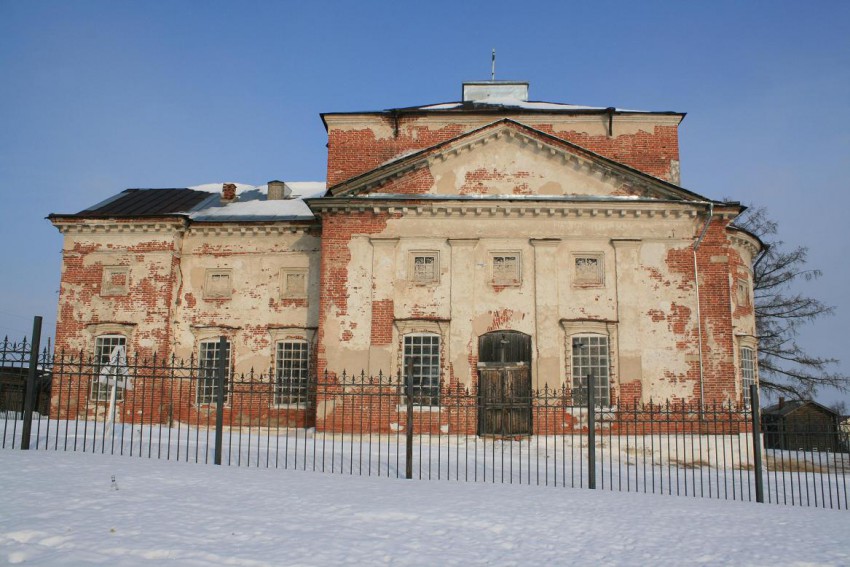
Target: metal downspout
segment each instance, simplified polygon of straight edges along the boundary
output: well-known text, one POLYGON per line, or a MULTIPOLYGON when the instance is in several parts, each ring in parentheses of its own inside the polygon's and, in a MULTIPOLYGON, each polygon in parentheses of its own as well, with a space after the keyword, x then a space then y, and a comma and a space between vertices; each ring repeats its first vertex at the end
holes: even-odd
POLYGON ((708 203, 709 207, 709 212, 708 217, 701 233, 694 245, 692 251, 695 282, 697 319, 698 341, 699 379, 700 401, 700 420, 704 419, 705 403, 704 382, 703 343, 702 321, 701 319, 699 274, 697 258, 697 252, 706 234, 713 217, 713 203, 708 203))

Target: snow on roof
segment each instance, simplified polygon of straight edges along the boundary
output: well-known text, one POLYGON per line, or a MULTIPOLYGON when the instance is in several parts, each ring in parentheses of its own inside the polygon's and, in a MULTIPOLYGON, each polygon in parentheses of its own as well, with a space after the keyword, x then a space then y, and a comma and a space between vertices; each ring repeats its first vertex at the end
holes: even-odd
MULTIPOLYGON (((607 110, 607 107, 599 107, 567 104, 535 101, 525 101, 520 99, 507 97, 489 98, 485 100, 475 101, 475 106, 478 107, 489 105, 496 107, 511 107, 529 110, 583 111, 602 111, 607 110)), ((420 110, 446 110, 461 109, 465 106, 463 102, 450 102, 416 107, 414 107, 420 110)), ((613 111, 620 112, 651 113, 651 111, 625 109, 615 107, 613 111)))
MULTIPOLYGON (((326 182, 284 182, 291 192, 290 199, 268 200, 268 184, 256 186, 248 184, 236 183, 237 200, 223 205, 218 199, 210 206, 192 212, 189 217, 196 221, 215 221, 244 220, 267 221, 290 220, 311 220, 315 218, 303 199, 322 197, 326 190, 326 182)), ((222 183, 210 183, 189 187, 193 189, 221 193, 222 183)))

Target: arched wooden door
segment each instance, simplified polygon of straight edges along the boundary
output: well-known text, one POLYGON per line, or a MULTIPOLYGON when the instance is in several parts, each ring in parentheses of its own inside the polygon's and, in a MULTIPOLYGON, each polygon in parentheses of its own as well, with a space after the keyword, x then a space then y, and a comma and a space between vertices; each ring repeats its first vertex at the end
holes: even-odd
POLYGON ((480 435, 528 435, 532 434, 531 376, 530 372, 531 356, 531 336, 517 331, 495 331, 480 336, 478 363, 479 422, 478 431, 480 435))

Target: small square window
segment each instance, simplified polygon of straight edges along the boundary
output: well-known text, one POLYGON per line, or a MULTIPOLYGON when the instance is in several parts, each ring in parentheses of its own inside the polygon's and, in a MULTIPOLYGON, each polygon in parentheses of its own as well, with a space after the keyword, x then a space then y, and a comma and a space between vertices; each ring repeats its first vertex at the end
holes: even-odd
POLYGON ((230 298, 232 295, 232 275, 231 270, 213 269, 206 270, 206 276, 204 290, 204 298, 211 299, 230 298))
POLYGON ((439 256, 437 252, 411 252, 409 260, 409 277, 410 281, 420 284, 434 283, 439 281, 439 256))
POLYGON ((601 286, 603 283, 603 256, 600 254, 582 254, 574 256, 574 269, 573 284, 577 286, 601 286))
POLYGON ((303 298, 307 296, 307 282, 308 270, 305 268, 285 268, 281 270, 281 297, 288 298, 303 298))
POLYGON ((125 295, 128 293, 129 275, 129 267, 125 266, 103 266, 103 275, 101 289, 101 295, 105 296, 110 295, 125 295))
POLYGON ((495 285, 519 285, 521 282, 521 262, 519 253, 491 253, 492 277, 492 283, 495 285))

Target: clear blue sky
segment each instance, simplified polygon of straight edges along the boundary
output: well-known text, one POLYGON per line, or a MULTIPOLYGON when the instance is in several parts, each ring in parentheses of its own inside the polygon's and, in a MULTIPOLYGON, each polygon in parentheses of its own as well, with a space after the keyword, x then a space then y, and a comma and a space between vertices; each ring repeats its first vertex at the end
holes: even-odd
MULTIPOLYGON (((53 335, 59 279, 61 236, 43 217, 52 212, 76 212, 127 187, 177 187, 225 180, 259 184, 271 179, 324 180, 326 139, 319 112, 365 110, 457 100, 462 80, 489 79, 490 49, 497 48, 497 78, 530 80, 532 99, 590 105, 689 112, 680 130, 683 186, 704 195, 767 205, 787 242, 809 246, 811 263, 825 272, 807 291, 837 307, 837 315, 806 330, 800 339, 815 354, 844 358, 840 369, 849 374, 850 270, 846 216, 850 203, 850 2, 367 2, 61 2, 0 0, 0 247, 0 335, 28 335, 34 313, 45 316, 47 335, 53 335)), ((841 398, 827 393, 826 402, 841 398)))

